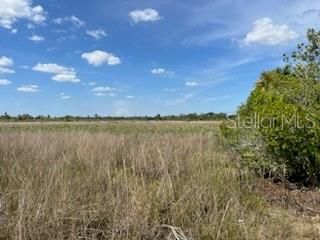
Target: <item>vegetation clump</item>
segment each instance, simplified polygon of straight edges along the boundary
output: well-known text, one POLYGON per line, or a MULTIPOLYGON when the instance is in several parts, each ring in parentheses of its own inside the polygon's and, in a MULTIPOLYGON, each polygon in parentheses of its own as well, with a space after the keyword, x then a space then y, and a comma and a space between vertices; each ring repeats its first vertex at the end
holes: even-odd
POLYGON ((242 151, 246 165, 251 166, 266 175, 281 175, 292 181, 307 184, 318 185, 320 181, 320 64, 320 32, 310 29, 307 33, 308 44, 299 44, 296 51, 289 56, 284 54, 285 66, 262 74, 246 103, 241 106, 238 111, 238 117, 242 121, 237 121, 237 125, 236 129, 229 129, 226 122, 222 127, 224 133, 233 136, 233 140, 242 151))

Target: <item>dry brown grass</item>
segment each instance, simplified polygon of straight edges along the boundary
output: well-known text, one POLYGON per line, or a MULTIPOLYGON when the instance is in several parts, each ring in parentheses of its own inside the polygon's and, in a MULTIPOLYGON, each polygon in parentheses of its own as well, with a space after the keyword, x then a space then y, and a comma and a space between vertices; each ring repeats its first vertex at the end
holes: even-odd
MULTIPOLYGON (((285 239, 291 236, 290 224, 278 217, 270 220, 263 203, 257 196, 248 192, 249 186, 240 189, 239 173, 235 159, 225 146, 217 130, 183 132, 183 134, 162 132, 133 132, 122 134, 115 134, 111 131, 99 132, 87 132, 84 126, 82 131, 56 131, 0 130, 0 239, 205 239, 285 239)), ((186 123, 185 128, 191 127, 186 123)))

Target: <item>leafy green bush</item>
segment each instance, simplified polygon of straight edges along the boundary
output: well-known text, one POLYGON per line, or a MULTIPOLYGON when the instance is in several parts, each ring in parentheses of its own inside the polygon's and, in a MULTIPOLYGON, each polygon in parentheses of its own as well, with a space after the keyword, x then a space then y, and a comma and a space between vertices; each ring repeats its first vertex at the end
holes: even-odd
POLYGON ((291 74, 275 71, 264 74, 249 98, 246 104, 239 111, 239 116, 249 116, 254 117, 252 114, 259 117, 257 126, 257 130, 261 135, 266 145, 267 150, 271 153, 275 162, 279 164, 284 164, 287 168, 286 176, 290 179, 296 181, 301 181, 314 184, 318 183, 320 175, 319 171, 320 163, 320 144, 319 137, 320 133, 318 113, 312 106, 306 106, 303 101, 294 99, 304 97, 308 99, 314 97, 310 95, 303 97, 303 87, 302 80, 291 74))
MULTIPOLYGON (((268 169, 275 168, 279 170, 279 166, 286 166, 280 169, 288 179, 314 185, 320 183, 320 66, 320 33, 313 30, 308 30, 307 36, 309 44, 299 44, 297 50, 289 57, 285 55, 286 66, 275 70, 263 73, 255 88, 252 92, 245 104, 241 106, 238 112, 237 131, 233 130, 234 133, 238 133, 239 140, 238 145, 243 152, 248 151, 246 147, 241 146, 241 139, 246 135, 250 135, 252 139, 248 141, 247 145, 253 145, 254 141, 262 141, 262 145, 257 149, 250 147, 250 154, 252 162, 262 164, 257 168, 268 169), (250 118, 252 121, 251 127, 247 127, 250 118)), ((248 159, 247 163, 252 164, 248 159)))

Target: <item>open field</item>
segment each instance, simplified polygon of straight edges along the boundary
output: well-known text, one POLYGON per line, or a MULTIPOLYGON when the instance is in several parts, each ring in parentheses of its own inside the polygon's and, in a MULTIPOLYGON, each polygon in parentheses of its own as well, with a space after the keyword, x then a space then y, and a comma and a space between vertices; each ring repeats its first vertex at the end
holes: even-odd
POLYGON ((239 158, 226 145, 220 134, 217 122, 128 122, 84 123, 24 124, 0 124, 0 239, 205 239, 317 239, 318 230, 315 226, 320 221, 309 218, 300 220, 288 211, 279 207, 273 210, 258 192, 255 179, 243 173, 240 179, 239 158))
POLYGON ((36 131, 68 132, 72 131, 83 132, 105 132, 113 134, 129 134, 136 133, 140 135, 142 134, 161 133, 174 133, 178 134, 189 133, 204 133, 213 130, 215 131, 221 122, 217 121, 145 121, 98 121, 86 122, 82 121, 78 122, 0 122, 0 130, 5 131, 11 130, 26 131, 36 131))

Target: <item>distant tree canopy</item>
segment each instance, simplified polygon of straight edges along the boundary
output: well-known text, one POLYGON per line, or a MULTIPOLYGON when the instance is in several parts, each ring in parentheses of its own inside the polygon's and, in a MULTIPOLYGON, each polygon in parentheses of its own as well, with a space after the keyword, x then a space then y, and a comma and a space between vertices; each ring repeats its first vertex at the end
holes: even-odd
POLYGON ((241 106, 238 112, 239 116, 244 117, 253 118, 258 115, 259 117, 259 126, 254 133, 254 139, 260 138, 264 144, 267 154, 271 156, 270 160, 272 164, 275 162, 286 167, 286 177, 291 180, 315 185, 320 183, 320 32, 310 29, 307 33, 307 43, 298 45, 296 50, 290 56, 284 54, 285 66, 274 70, 263 73, 260 78, 245 104, 241 106))
POLYGON ((159 113, 155 116, 130 116, 126 117, 106 116, 102 116, 95 114, 92 116, 74 116, 68 115, 60 117, 51 117, 50 115, 46 116, 41 115, 37 116, 32 116, 28 114, 24 114, 15 116, 10 116, 7 112, 0 116, 0 120, 7 121, 97 121, 120 120, 154 120, 159 121, 163 120, 180 121, 198 121, 202 120, 203 121, 208 120, 206 121, 214 120, 218 121, 220 120, 224 120, 228 117, 226 113, 215 113, 212 112, 208 113, 203 113, 199 114, 195 113, 175 115, 171 115, 161 116, 159 113))

